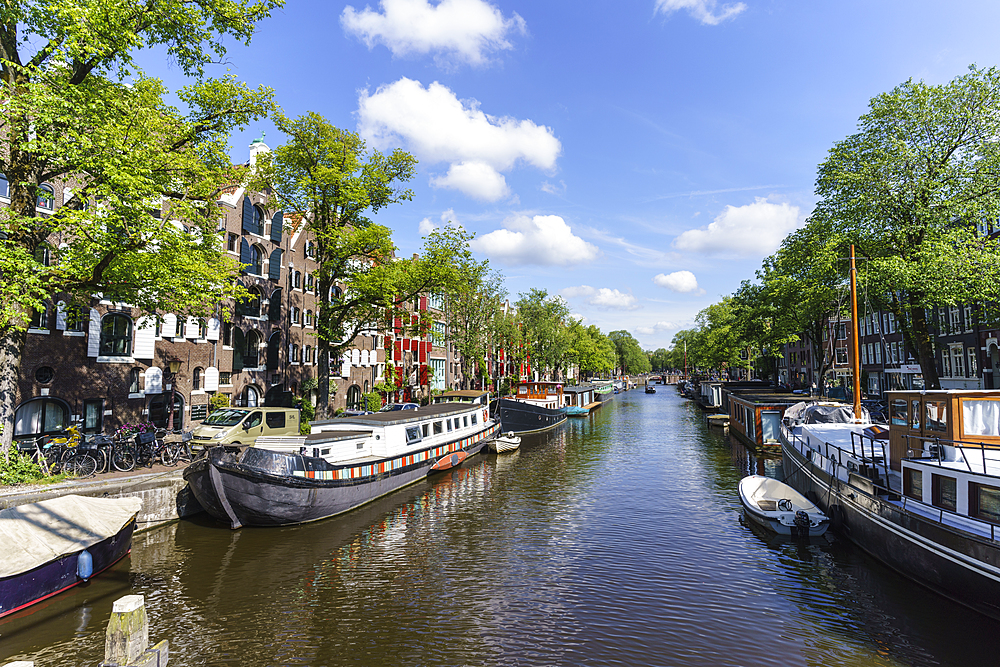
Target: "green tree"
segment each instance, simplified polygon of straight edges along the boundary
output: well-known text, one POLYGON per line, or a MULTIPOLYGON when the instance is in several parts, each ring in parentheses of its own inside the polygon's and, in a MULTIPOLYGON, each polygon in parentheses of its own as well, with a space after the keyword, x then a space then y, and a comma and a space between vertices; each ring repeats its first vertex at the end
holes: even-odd
POLYGON ((976 226, 983 221, 995 221, 1000 207, 1000 112, 1000 70, 971 67, 968 73, 940 86, 910 80, 871 100, 869 112, 860 118, 858 132, 835 144, 819 169, 816 191, 820 198, 814 217, 823 217, 846 242, 856 244, 859 256, 866 258, 861 276, 872 293, 887 295, 887 306, 899 322, 905 342, 917 355, 927 388, 940 388, 926 309, 937 305, 985 302, 1000 298, 1000 249, 996 241, 976 236, 976 226))
POLYGON ((528 294, 521 293, 515 305, 523 328, 522 333, 532 367, 543 374, 550 370, 557 378, 565 366, 570 345, 566 324, 569 310, 565 300, 557 296, 549 296, 545 289, 532 288, 528 294))
POLYGON ((625 330, 609 332, 608 337, 615 346, 620 366, 623 372, 630 375, 646 373, 651 370, 649 359, 635 338, 625 330))
POLYGON ((579 320, 570 319, 567 331, 570 341, 570 347, 568 353, 569 360, 578 365, 581 375, 586 378, 612 373, 616 367, 617 355, 614 343, 595 325, 584 327, 579 320))
POLYGON ((659 372, 665 371, 675 367, 671 363, 671 359, 668 351, 664 348, 658 348, 650 354, 650 362, 653 370, 659 372))
MULTIPOLYGON (((414 177, 416 159, 398 148, 388 155, 368 148, 358 134, 335 127, 321 116, 311 112, 292 120, 280 113, 274 114, 277 127, 289 137, 288 143, 259 158, 257 180, 270 186, 285 207, 305 214, 307 228, 314 238, 317 288, 318 419, 328 416, 330 395, 329 364, 349 349, 360 332, 400 318, 406 331, 425 330, 429 324, 405 308, 422 293, 451 289, 457 277, 456 262, 469 257, 468 236, 452 226, 429 234, 418 258, 397 260, 389 228, 375 224, 366 216, 393 204, 411 200, 414 193, 402 185, 414 177)), ((395 372, 391 363, 387 363, 386 374, 395 372)))
POLYGON ((8 240, 0 242, 0 416, 4 425, 3 446, 9 448, 19 372, 29 311, 59 295, 72 304, 87 304, 95 293, 151 313, 161 310, 192 314, 209 313, 221 298, 235 294, 226 279, 238 268, 224 256, 218 242, 214 204, 221 188, 234 180, 227 147, 230 132, 264 116, 271 108, 270 89, 250 90, 232 78, 207 79, 204 66, 224 56, 226 39, 248 43, 257 25, 281 0, 201 0, 195 4, 156 0, 137 3, 124 0, 12 0, 0 7, 0 168, 8 180, 10 204, 0 216, 8 240), (137 50, 161 46, 193 83, 176 93, 183 110, 165 104, 163 83, 144 76, 133 59, 137 50), (70 201, 49 216, 36 215, 36 202, 46 201, 44 182, 67 182, 74 187, 70 201))

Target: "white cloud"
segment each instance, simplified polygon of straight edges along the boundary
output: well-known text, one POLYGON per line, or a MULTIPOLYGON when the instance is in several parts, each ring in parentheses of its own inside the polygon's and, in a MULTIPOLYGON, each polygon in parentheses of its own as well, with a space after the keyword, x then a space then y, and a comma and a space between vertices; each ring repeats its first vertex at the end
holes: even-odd
POLYGON ((564 181, 560 180, 558 185, 552 184, 545 180, 540 187, 541 190, 546 193, 556 195, 560 195, 564 193, 566 189, 566 185, 564 181))
POLYGON ((695 275, 689 271, 683 270, 665 274, 659 274, 654 277, 653 282, 657 285, 681 293, 695 292, 699 289, 695 275))
POLYGON ((635 327, 637 332, 643 335, 651 335, 665 331, 671 330, 676 328, 676 324, 665 321, 660 321, 651 326, 645 326, 635 327))
POLYGON ((754 203, 736 207, 730 205, 706 227, 685 231, 675 239, 674 245, 678 250, 704 253, 743 256, 764 256, 774 251, 787 234, 799 227, 803 221, 798 208, 787 203, 777 204, 768 202, 766 198, 757 198, 754 203))
POLYGON ((561 296, 568 298, 588 297, 586 302, 591 305, 604 308, 626 310, 636 309, 636 297, 630 293, 625 293, 616 289, 604 288, 595 288, 588 285, 582 285, 565 288, 559 292, 561 296))
POLYGON ((444 60, 457 60, 480 66, 488 61, 488 54, 513 48, 507 37, 513 33, 526 33, 525 22, 517 13, 506 19, 498 8, 483 0, 443 0, 433 5, 427 0, 379 0, 380 13, 367 6, 361 12, 348 5, 341 14, 341 22, 346 32, 360 39, 371 49, 378 44, 383 44, 396 56, 421 55, 431 53, 444 60))
POLYGON ((692 17, 706 25, 716 25, 723 21, 734 17, 747 9, 747 5, 742 2, 738 2, 734 4, 722 5, 716 13, 717 0, 655 0, 655 11, 661 12, 667 15, 683 9, 687 11, 692 17))
POLYGON ((453 164, 446 175, 432 178, 431 185, 440 188, 456 189, 478 200, 491 202, 503 199, 511 194, 503 175, 488 164, 481 162, 462 162, 457 164, 453 164))
POLYGON ((418 229, 421 236, 425 236, 437 229, 439 229, 450 223, 459 227, 461 226, 457 219, 453 209, 448 209, 440 214, 440 223, 435 223, 431 221, 429 217, 422 219, 418 225, 418 229))
POLYGON ((545 171, 553 171, 562 146, 551 129, 528 120, 491 116, 480 110, 477 100, 460 100, 449 88, 436 82, 426 88, 419 82, 404 77, 392 84, 381 86, 373 93, 362 91, 359 97, 359 133, 378 148, 391 148, 403 143, 425 164, 447 163, 451 165, 448 174, 431 181, 441 187, 455 187, 475 198, 497 197, 502 188, 506 193, 506 183, 500 172, 509 171, 519 164, 528 164, 545 171))
POLYGON ((472 241, 472 247, 488 256, 514 265, 523 264, 534 264, 564 266, 592 260, 597 257, 598 248, 573 234, 571 228, 559 215, 537 215, 530 218, 525 215, 515 215, 502 222, 504 228, 489 233, 472 241))

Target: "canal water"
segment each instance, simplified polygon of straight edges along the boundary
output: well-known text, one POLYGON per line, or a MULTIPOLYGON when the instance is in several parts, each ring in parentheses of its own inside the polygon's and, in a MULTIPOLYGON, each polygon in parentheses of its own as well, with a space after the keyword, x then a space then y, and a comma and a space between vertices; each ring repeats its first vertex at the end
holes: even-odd
POLYGON ((780 460, 761 460, 704 425, 702 412, 666 386, 653 396, 637 391, 622 395, 590 417, 573 420, 548 434, 525 437, 518 453, 475 457, 461 468, 409 488, 341 518, 298 527, 231 531, 203 516, 135 537, 132 555, 99 579, 0 622, 0 662, 29 658, 39 667, 96 666, 103 657, 104 632, 113 600, 129 592, 145 595, 153 640, 170 640, 170 667, 233 666, 438 665, 993 665, 1000 650, 1000 625, 927 592, 882 567, 834 536, 803 542, 769 536, 744 524, 735 486, 742 475, 759 470, 781 478, 780 460))

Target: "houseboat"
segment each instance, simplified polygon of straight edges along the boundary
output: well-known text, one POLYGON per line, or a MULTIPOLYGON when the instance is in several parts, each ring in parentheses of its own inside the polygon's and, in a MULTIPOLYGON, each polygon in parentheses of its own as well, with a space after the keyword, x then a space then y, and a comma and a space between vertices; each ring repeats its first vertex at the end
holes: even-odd
POLYGON ((830 517, 832 527, 883 563, 942 595, 1000 620, 1000 391, 929 390, 888 392, 890 423, 886 426, 870 425, 863 414, 857 424, 851 408, 803 404, 786 410, 781 430, 784 469, 788 482, 816 503, 830 517))
POLYGON ((716 411, 722 408, 723 402, 723 388, 725 383, 718 381, 714 382, 710 381, 702 381, 699 386, 699 393, 697 399, 698 404, 704 409, 710 411, 716 411))
POLYGON ((235 529, 244 526, 274 526, 310 522, 343 513, 424 478, 437 463, 437 471, 452 466, 457 452, 460 459, 479 452, 500 430, 498 422, 490 416, 489 407, 475 397, 465 401, 451 401, 418 408, 312 422, 309 436, 258 438, 254 445, 235 452, 217 447, 183 471, 193 493, 209 514, 235 529))
POLYGON ((568 416, 564 401, 564 389, 561 383, 545 381, 524 381, 518 386, 515 396, 507 398, 500 398, 493 402, 493 413, 499 420, 505 432, 527 433, 547 430, 564 422, 568 416))
POLYGON ((785 409, 802 401, 802 396, 790 394, 755 393, 736 391, 728 391, 726 396, 729 418, 729 431, 745 444, 757 449, 773 448, 777 450, 781 446, 780 433, 780 425, 785 409))
POLYGON ((575 386, 568 386, 563 389, 564 402, 568 416, 575 417, 584 417, 601 405, 596 396, 596 390, 594 385, 588 383, 575 386))

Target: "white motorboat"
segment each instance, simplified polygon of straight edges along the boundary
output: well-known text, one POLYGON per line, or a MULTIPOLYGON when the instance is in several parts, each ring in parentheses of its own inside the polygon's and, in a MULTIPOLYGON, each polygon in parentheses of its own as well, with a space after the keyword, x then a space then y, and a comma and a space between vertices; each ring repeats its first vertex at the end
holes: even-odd
POLYGON ((522 439, 512 431, 495 438, 489 445, 491 449, 498 453, 510 452, 518 449, 522 439))
POLYGON ((814 537, 824 535, 829 525, 829 519, 808 499, 790 486, 775 479, 757 475, 742 478, 738 486, 739 496, 748 518, 774 532, 783 535, 814 537))

